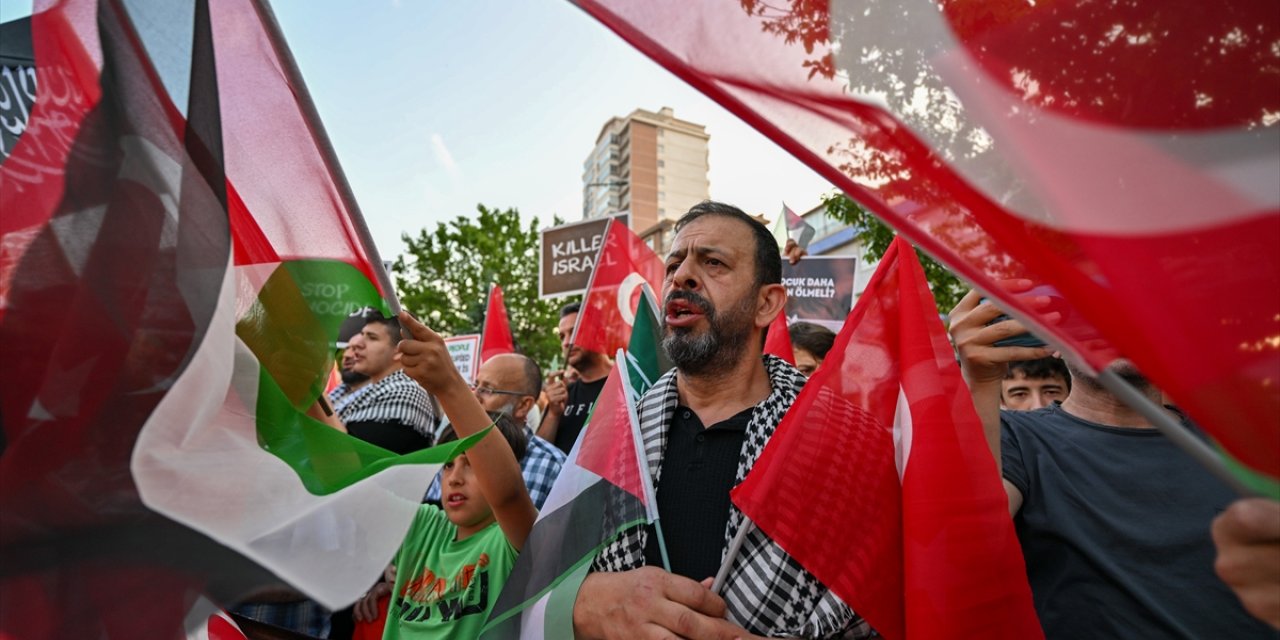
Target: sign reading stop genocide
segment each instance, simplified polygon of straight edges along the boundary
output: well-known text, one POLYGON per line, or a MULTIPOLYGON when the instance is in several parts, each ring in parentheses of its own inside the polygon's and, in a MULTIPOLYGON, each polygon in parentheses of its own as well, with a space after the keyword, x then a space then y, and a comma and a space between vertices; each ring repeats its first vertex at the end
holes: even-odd
MULTIPOLYGON (((539 280, 539 298, 548 298, 580 294, 585 291, 597 258, 610 217, 567 224, 542 230, 541 237, 539 280)), ((624 225, 629 224, 629 214, 623 213, 611 217, 624 225)))

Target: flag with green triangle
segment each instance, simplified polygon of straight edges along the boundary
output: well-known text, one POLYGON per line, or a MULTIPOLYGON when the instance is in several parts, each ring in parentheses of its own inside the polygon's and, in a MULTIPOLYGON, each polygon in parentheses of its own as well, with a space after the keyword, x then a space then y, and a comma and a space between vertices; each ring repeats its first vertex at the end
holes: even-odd
POLYGON ((639 399, 672 366, 660 349, 661 328, 652 291, 644 285, 628 350, 618 350, 615 367, 608 377, 586 426, 570 453, 487 623, 483 638, 517 638, 572 637, 572 606, 577 590, 597 553, 625 529, 658 521, 655 495, 645 458, 636 411, 639 399))
POLYGON ((376 256, 283 37, 263 0, 37 0, 28 24, 37 84, 29 122, 0 165, 0 428, 0 636, 28 638, 174 638, 198 596, 226 605, 262 583, 287 582, 329 608, 345 606, 363 593, 395 552, 436 469, 467 442, 400 458, 308 417, 331 369, 338 326, 351 311, 372 304, 386 312, 376 256))

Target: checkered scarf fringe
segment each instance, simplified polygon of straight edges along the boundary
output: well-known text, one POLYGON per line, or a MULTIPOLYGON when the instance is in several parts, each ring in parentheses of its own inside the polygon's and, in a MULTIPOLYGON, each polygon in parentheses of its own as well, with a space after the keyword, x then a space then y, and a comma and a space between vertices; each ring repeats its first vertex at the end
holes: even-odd
MULTIPOLYGON (((859 639, 877 637, 868 624, 759 530, 755 529, 746 536, 743 546, 730 571, 723 594, 728 610, 727 618, 756 634, 828 639, 833 638, 859 639)), ((743 481, 786 411, 792 405, 805 379, 796 369, 777 357, 765 355, 765 366, 772 384, 772 392, 751 414, 734 483, 743 481)), ((678 402, 675 370, 662 377, 641 400, 638 412, 648 466, 656 488, 660 481, 662 457, 666 446, 667 431, 678 402)), ((648 527, 639 527, 626 532, 602 550, 593 563, 592 571, 625 571, 643 566, 648 527)), ((731 504, 721 558, 744 521, 743 514, 731 504)), ((816 536, 832 532, 815 532, 816 536)))
POLYGON ((368 422, 392 423, 396 422, 410 425, 423 436, 433 439, 436 421, 432 401, 427 391, 400 369, 378 381, 351 392, 355 396, 348 399, 344 393, 346 385, 340 386, 331 394, 331 398, 339 398, 335 405, 339 407, 339 416, 345 423, 368 422))

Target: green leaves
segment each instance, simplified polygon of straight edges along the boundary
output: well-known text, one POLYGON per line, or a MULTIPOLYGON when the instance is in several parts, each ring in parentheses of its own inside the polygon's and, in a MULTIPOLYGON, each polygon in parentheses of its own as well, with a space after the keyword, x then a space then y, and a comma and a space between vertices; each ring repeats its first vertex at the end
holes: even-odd
MULTIPOLYGON (((870 263, 881 258, 895 237, 895 231, 868 211, 842 193, 834 192, 824 197, 823 201, 829 215, 833 218, 850 225, 857 230, 857 238, 868 251, 863 257, 870 263)), ((947 314, 970 287, 954 274, 932 258, 916 249, 919 258, 940 313, 947 314)))
MULTIPOLYGON (((538 299, 538 256, 540 223, 536 217, 523 226, 517 208, 501 210, 477 205, 477 215, 457 217, 432 229, 423 229, 415 236, 402 234, 407 250, 396 261, 392 269, 403 307, 420 318, 431 328, 446 335, 480 333, 489 285, 494 282, 502 286, 516 348, 545 367, 560 350, 555 332, 559 308, 564 301, 538 299)), ((550 226, 562 223, 557 216, 550 226)))

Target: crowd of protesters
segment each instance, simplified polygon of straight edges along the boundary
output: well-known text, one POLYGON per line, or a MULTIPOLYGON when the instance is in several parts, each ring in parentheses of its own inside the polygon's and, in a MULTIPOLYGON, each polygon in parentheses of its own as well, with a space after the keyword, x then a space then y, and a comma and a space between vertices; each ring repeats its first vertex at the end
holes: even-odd
MULTIPOLYGON (((1017 320, 996 321, 1001 311, 972 292, 949 315, 951 336, 1004 486, 1039 618, 1047 638, 1275 638, 1280 625, 1280 503, 1265 499, 1241 499, 1087 373, 1041 347, 997 346, 997 341, 1025 332, 1017 320)), ((786 303, 779 247, 762 223, 730 205, 704 201, 677 221, 662 293, 663 349, 675 366, 642 397, 637 412, 671 569, 661 570, 654 534, 645 526, 629 530, 599 551, 572 604, 573 631, 577 638, 879 637, 868 623, 759 529, 748 535, 723 590, 708 587, 744 517, 729 500, 729 490, 741 482, 809 376, 822 365, 837 336, 823 327, 798 322, 789 328, 797 366, 763 353, 764 330, 786 303)), ((240 607, 240 613, 314 637, 471 638, 479 631, 569 451, 580 437, 613 364, 605 354, 584 350, 569 341, 580 307, 565 306, 558 325, 565 370, 546 372, 523 354, 502 355, 483 362, 470 389, 456 371, 440 336, 409 316, 360 315, 358 331, 345 337, 341 383, 315 415, 361 439, 400 454, 471 435, 494 423, 498 428, 446 466, 429 490, 400 551, 384 576, 351 611, 329 614, 289 589, 240 607)), ((1163 396, 1126 360, 1113 369, 1155 403, 1163 396)), ((1175 407, 1166 410, 1195 431, 1175 407)))

